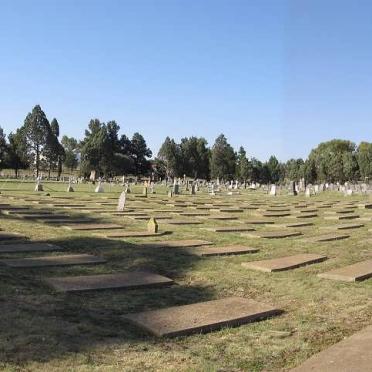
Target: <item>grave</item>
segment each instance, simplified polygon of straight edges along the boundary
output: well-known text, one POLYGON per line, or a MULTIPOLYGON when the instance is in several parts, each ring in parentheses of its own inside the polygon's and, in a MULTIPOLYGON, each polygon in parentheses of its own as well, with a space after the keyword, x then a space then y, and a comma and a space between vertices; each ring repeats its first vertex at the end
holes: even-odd
POLYGON ((60 247, 52 244, 46 243, 25 243, 23 244, 14 244, 0 245, 0 253, 12 253, 29 252, 50 251, 57 251, 62 250, 64 249, 60 247))
POLYGON ((324 217, 324 219, 329 220, 343 220, 352 219, 356 219, 360 217, 359 215, 350 214, 346 214, 346 215, 327 216, 324 217))
POLYGON ((207 227, 201 228, 201 229, 213 232, 221 233, 236 232, 242 232, 255 231, 255 229, 251 227, 235 226, 226 226, 222 227, 207 227))
POLYGON ((174 248, 193 247, 209 245, 212 245, 213 243, 208 241, 202 240, 168 240, 169 241, 165 241, 146 243, 144 243, 141 245, 145 247, 174 248))
POLYGON ((340 268, 329 271, 318 275, 318 277, 342 281, 352 282, 361 281, 372 277, 372 260, 368 260, 366 261, 358 262, 358 263, 350 265, 340 268))
POLYGON ((364 224, 356 223, 352 224, 343 224, 331 226, 324 227, 324 228, 328 228, 332 229, 341 230, 355 229, 359 228, 364 227, 364 224))
POLYGON ((303 266, 307 265, 321 262, 327 259, 327 257, 322 255, 314 254, 298 254, 296 255, 259 261, 245 262, 241 264, 243 267, 255 270, 267 272, 272 272, 289 270, 303 266))
POLYGON ((26 237, 18 233, 13 233, 0 231, 0 241, 14 240, 19 239, 26 239, 26 237))
POLYGON ((326 235, 321 235, 305 239, 304 240, 304 241, 313 242, 326 242, 338 240, 346 239, 350 237, 350 235, 342 234, 324 234, 326 235))
POLYGON ((158 224, 155 218, 150 218, 150 219, 147 225, 147 230, 149 233, 156 234, 158 233, 158 224))
POLYGON ((298 367, 291 370, 293 372, 307 372, 311 371, 338 372, 364 372, 371 371, 372 361, 372 326, 368 326, 360 331, 345 339, 335 344, 321 352, 314 355, 298 367))
POLYGON ((241 245, 232 245, 228 246, 206 246, 188 249, 187 252, 193 254, 203 257, 206 256, 233 255, 248 254, 255 253, 259 251, 259 249, 245 246, 241 245))
POLYGON ((156 310, 124 315, 124 319, 129 321, 158 337, 166 336, 170 337, 187 335, 195 333, 207 332, 219 329, 223 327, 230 327, 260 320, 273 316, 278 315, 282 312, 274 307, 263 304, 250 299, 235 297, 229 297, 223 299, 198 303, 189 305, 177 306, 156 310))
POLYGON ((114 229, 123 228, 123 226, 121 225, 109 223, 105 224, 97 223, 87 223, 83 224, 74 224, 62 226, 65 228, 71 230, 83 231, 86 230, 101 230, 114 229))
POLYGON ((47 256, 28 258, 10 259, 6 259, 0 260, 0 263, 4 264, 7 266, 17 268, 24 268, 43 267, 58 266, 81 265, 106 263, 106 260, 100 257, 95 256, 87 254, 79 254, 75 255, 51 256, 47 256))
POLYGON ((251 233, 244 233, 240 235, 244 237, 255 238, 261 238, 270 239, 294 237, 302 235, 302 233, 297 231, 259 231, 261 232, 251 233))
POLYGON ((173 280, 163 276, 156 274, 140 271, 132 272, 116 274, 108 274, 84 276, 64 277, 57 277, 45 279, 45 282, 55 290, 61 292, 72 292, 109 289, 134 289, 159 287, 169 285, 173 283, 173 280))
POLYGON ((202 224, 204 223, 200 221, 190 220, 163 220, 162 222, 163 224, 178 225, 195 225, 202 224))
MULTIPOLYGON (((162 236, 171 233, 166 231, 160 232, 140 231, 121 231, 117 232, 113 232, 106 234, 103 235, 104 237, 109 238, 125 238, 138 237, 138 238, 162 236)), ((98 235, 102 237, 102 234, 98 235)))

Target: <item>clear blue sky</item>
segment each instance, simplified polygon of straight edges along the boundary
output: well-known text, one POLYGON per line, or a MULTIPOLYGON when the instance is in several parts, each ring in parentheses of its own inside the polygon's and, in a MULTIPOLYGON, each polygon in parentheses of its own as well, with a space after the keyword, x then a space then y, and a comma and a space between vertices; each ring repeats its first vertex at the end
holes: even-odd
POLYGON ((59 0, 0 0, 0 124, 7 133, 21 125, 26 115, 35 104, 40 104, 50 120, 55 117, 59 120, 62 133, 81 138, 90 119, 117 120, 123 133, 130 135, 137 131, 143 135, 155 153, 167 135, 177 139, 192 135, 203 136, 212 144, 217 135, 223 132, 234 147, 243 145, 249 154, 264 160, 274 153, 283 161, 293 157, 305 157, 317 143, 336 137, 355 141, 372 140, 372 1, 343 0, 59 0))

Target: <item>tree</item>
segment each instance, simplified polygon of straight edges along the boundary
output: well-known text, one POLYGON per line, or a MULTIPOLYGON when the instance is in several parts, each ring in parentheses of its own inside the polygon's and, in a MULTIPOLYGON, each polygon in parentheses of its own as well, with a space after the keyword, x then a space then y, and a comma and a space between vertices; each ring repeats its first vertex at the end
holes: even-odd
POLYGON ((181 139, 180 148, 182 168, 182 172, 188 176, 195 178, 193 179, 201 178, 205 179, 209 178, 209 150, 207 147, 207 141, 203 138, 192 137, 181 139))
POLYGON ((166 176, 169 177, 176 177, 181 175, 180 170, 182 171, 180 166, 181 160, 181 150, 174 140, 167 137, 160 148, 158 154, 158 160, 163 162, 165 168, 166 176))
POLYGON ((299 181, 303 176, 303 172, 302 174, 304 162, 301 158, 299 159, 292 159, 288 160, 285 166, 285 176, 288 180, 295 181, 299 181))
POLYGON ((280 164, 276 157, 272 155, 269 159, 269 160, 265 165, 267 166, 268 174, 268 182, 275 183, 276 183, 279 181, 281 174, 281 169, 280 164))
POLYGON ((78 142, 75 138, 64 135, 62 138, 61 143, 64 149, 65 153, 64 165, 69 169, 72 174, 73 170, 77 168, 78 164, 78 157, 77 155, 79 150, 79 146, 78 142))
POLYGON ((238 178, 242 181, 246 181, 252 177, 252 166, 247 157, 245 149, 241 146, 239 149, 237 157, 237 161, 236 172, 238 178))
POLYGON ((372 177, 372 143, 365 142, 361 142, 358 147, 356 155, 361 178, 364 180, 368 179, 372 177))
POLYGON ((56 167, 58 171, 58 179, 62 172, 62 164, 65 158, 65 152, 63 147, 59 141, 58 137, 59 135, 59 126, 58 121, 54 118, 50 124, 47 136, 46 143, 43 149, 43 156, 44 156, 48 166, 48 173, 49 179, 51 174, 51 170, 56 167))
POLYGON ((36 105, 33 109, 31 113, 26 116, 22 129, 22 133, 24 134, 27 146, 27 150, 32 158, 36 171, 36 176, 38 176, 40 168, 40 158, 43 149, 47 142, 47 139, 50 133, 50 127, 49 122, 44 113, 39 105, 36 105))
POLYGON ((318 144, 317 148, 312 150, 309 156, 309 160, 313 161, 315 166, 318 181, 337 182, 343 182, 346 180, 343 163, 345 153, 355 153, 355 144, 350 141, 335 139, 330 141, 318 144))
POLYGON ((16 133, 10 133, 8 137, 9 143, 7 149, 6 164, 7 168, 14 169, 15 177, 18 178, 18 173, 20 169, 27 169, 30 164, 30 160, 27 156, 27 144, 25 141, 25 137, 21 130, 22 129, 17 129, 16 133))
POLYGON ((131 142, 131 154, 134 164, 134 173, 137 175, 144 174, 148 172, 150 168, 150 162, 146 159, 152 157, 152 151, 148 148, 145 140, 142 135, 138 133, 134 133, 131 142))
POLYGON ((263 167, 262 163, 257 159, 253 157, 252 157, 250 162, 251 164, 252 170, 251 177, 251 181, 256 183, 257 182, 261 182, 262 167, 263 167))
POLYGON ((6 137, 2 128, 0 126, 0 169, 2 169, 5 165, 6 152, 7 150, 6 137))
POLYGON ((345 152, 342 159, 344 180, 349 181, 355 181, 359 179, 360 178, 359 167, 357 159, 357 155, 355 153, 345 152))
POLYGON ((222 133, 216 140, 212 148, 211 155, 211 177, 214 178, 229 179, 233 178, 235 172, 235 168, 236 156, 233 148, 227 141, 226 137, 222 133))

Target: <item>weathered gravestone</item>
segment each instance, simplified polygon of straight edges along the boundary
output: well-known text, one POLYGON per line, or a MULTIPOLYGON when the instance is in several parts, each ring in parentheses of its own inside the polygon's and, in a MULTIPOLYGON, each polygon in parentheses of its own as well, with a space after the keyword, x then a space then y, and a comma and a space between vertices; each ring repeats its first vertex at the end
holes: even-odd
POLYGON ((95 190, 96 193, 103 193, 104 191, 103 185, 102 184, 100 180, 95 190))
POLYGON ((237 297, 229 297, 223 299, 198 303, 189 305, 177 306, 156 310, 124 315, 124 319, 128 320, 158 337, 167 336, 179 336, 216 330, 228 326, 235 326, 267 318, 272 316, 279 315, 282 311, 273 307, 249 299, 237 297))
POLYGON ((300 267, 306 265, 321 262, 327 259, 327 257, 322 255, 314 254, 299 254, 296 255, 278 258, 258 261, 246 262, 242 263, 243 267, 255 270, 267 272, 271 272, 288 270, 300 267))
POLYGON ((158 233, 158 224, 155 218, 150 218, 150 219, 147 225, 147 231, 154 234, 158 233))
POLYGON ((126 202, 126 193, 124 190, 120 195, 117 208, 117 211, 120 212, 124 211, 126 202))

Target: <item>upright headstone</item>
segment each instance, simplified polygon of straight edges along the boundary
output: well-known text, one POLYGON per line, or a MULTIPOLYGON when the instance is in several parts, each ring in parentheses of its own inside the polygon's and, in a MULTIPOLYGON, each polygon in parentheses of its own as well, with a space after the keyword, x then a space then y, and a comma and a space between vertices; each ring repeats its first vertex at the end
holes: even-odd
POLYGON ((103 185, 102 184, 100 180, 95 190, 96 193, 103 193, 104 191, 103 185))
POLYGON ((271 186, 270 192, 269 194, 273 196, 276 196, 277 194, 276 185, 274 184, 272 185, 271 186))
POLYGON ((158 226, 157 222, 155 218, 150 218, 149 222, 148 220, 147 229, 149 233, 151 233, 155 234, 158 233, 158 226))
POLYGON ((120 211, 124 211, 126 200, 126 193, 124 190, 120 195, 117 208, 117 211, 122 212, 120 211))
POLYGON ((307 187, 305 191, 305 196, 307 197, 311 197, 311 192, 310 187, 307 187))
POLYGON ((44 191, 43 189, 43 185, 41 184, 41 180, 39 176, 36 181, 35 190, 36 192, 40 192, 44 191))
POLYGON ((71 180, 69 180, 69 183, 66 191, 69 192, 74 192, 74 190, 71 184, 71 180))
POLYGON ((146 197, 147 197, 147 194, 148 190, 146 184, 143 188, 143 196, 146 197))

